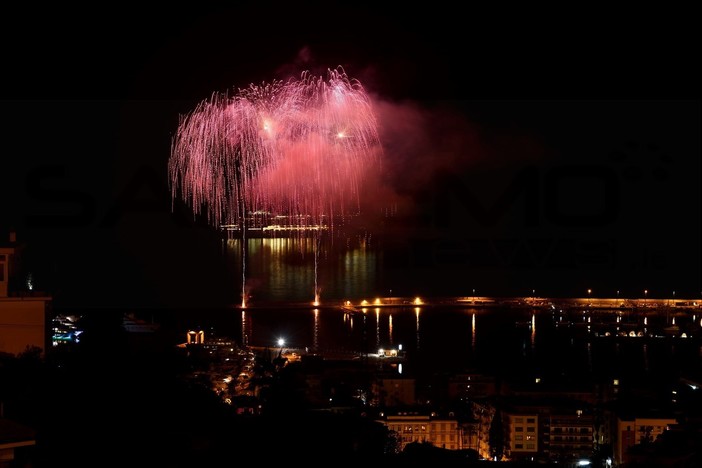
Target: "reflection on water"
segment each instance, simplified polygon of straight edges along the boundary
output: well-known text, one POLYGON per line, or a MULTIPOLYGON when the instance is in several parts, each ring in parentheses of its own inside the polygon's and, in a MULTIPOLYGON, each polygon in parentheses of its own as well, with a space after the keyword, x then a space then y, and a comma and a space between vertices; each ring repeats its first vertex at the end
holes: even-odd
POLYGON ((476 314, 474 313, 472 314, 471 327, 471 348, 472 352, 475 352, 476 344, 476 314))
POLYGON ((421 308, 419 307, 415 307, 414 310, 415 310, 416 320, 416 347, 418 351, 420 348, 420 314, 421 308))
MULTIPOLYGON (((385 307, 364 308, 365 312, 349 312, 340 308, 290 309, 252 309, 213 316, 220 333, 239 339, 245 345, 274 347, 277 339, 283 337, 290 346, 320 351, 337 350, 360 353, 375 353, 379 348, 390 349, 402 347, 408 357, 403 372, 434 372, 473 369, 496 375, 525 375, 544 377, 548 375, 570 375, 576 378, 609 379, 635 375, 655 378, 669 376, 683 370, 698 369, 702 363, 702 349, 697 338, 642 338, 637 335, 600 337, 586 330, 593 322, 579 316, 570 321, 556 313, 530 310, 423 307, 385 307), (237 318, 228 324, 226 317, 237 318)), ((624 328, 630 322, 618 321, 616 313, 612 313, 611 322, 624 328)), ((207 322, 206 317, 200 316, 199 323, 207 322)))
POLYGON ((247 328, 246 311, 242 309, 241 316, 241 342, 243 346, 248 346, 249 344, 249 332, 247 328))
POLYGON ((392 347, 393 343, 393 324, 392 315, 389 315, 388 319, 389 335, 389 343, 392 347))
POLYGON ((375 346, 376 348, 380 348, 380 342, 381 344, 380 335, 380 308, 376 308, 375 310, 376 318, 376 341, 375 346))
POLYGON ((319 348, 319 309, 314 309, 313 311, 314 315, 314 319, 313 340, 313 350, 317 351, 319 348))
POLYGON ((336 299, 364 297, 373 294, 379 269, 380 256, 365 239, 356 237, 333 241, 311 238, 255 238, 246 240, 247 252, 243 258, 241 239, 229 239, 223 242, 227 266, 232 289, 232 303, 239 303, 237 296, 242 289, 242 267, 246 263, 245 280, 246 294, 254 300, 275 301, 315 301, 318 292, 321 303, 325 297, 336 299))
MULTIPOLYGON (((290 346, 319 350, 340 349, 357 352, 375 352, 379 348, 394 348, 402 345, 408 356, 404 373, 427 369, 432 371, 474 368, 492 374, 518 374, 531 372, 535 375, 580 373, 610 377, 636 373, 652 377, 700 365, 702 350, 696 340, 638 339, 652 330, 675 324, 696 335, 702 333, 702 319, 696 315, 661 317, 632 314, 628 311, 608 311, 606 318, 611 335, 608 339, 595 337, 602 318, 588 311, 569 312, 532 310, 426 307, 419 298, 412 307, 398 308, 388 306, 374 307, 368 302, 359 314, 328 308, 328 304, 351 298, 356 305, 364 298, 385 297, 380 291, 383 258, 364 238, 351 237, 343 239, 283 238, 253 238, 246 241, 246 290, 252 301, 314 302, 316 287, 323 307, 313 309, 275 310, 252 309, 237 312, 222 332, 240 340, 244 346, 273 346, 278 337, 285 337, 290 346)), ((222 242, 231 289, 231 304, 238 304, 242 283, 242 241, 236 238, 222 242)))

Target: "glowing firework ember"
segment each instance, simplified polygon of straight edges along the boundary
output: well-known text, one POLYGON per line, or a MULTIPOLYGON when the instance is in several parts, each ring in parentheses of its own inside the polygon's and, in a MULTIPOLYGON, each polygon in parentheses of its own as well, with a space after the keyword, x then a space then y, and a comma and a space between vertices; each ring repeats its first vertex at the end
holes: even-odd
POLYGON ((246 219, 252 211, 288 216, 292 223, 303 225, 332 222, 335 215, 356 214, 359 207, 359 188, 363 172, 378 161, 380 149, 376 121, 369 98, 359 82, 349 79, 342 70, 329 71, 326 79, 303 73, 301 79, 249 87, 241 90, 234 96, 216 95, 210 100, 203 102, 191 113, 182 119, 173 142, 169 170, 173 198, 180 185, 182 198, 191 204, 197 214, 204 210, 211 224, 238 224, 245 228, 246 219))
MULTIPOLYGON (((377 126, 370 99, 358 81, 352 80, 340 69, 327 71, 326 79, 304 72, 298 80, 281 81, 240 89, 236 95, 219 94, 199 104, 195 110, 181 119, 172 147, 169 170, 173 198, 180 186, 181 197, 192 206, 196 214, 205 213, 209 222, 215 225, 228 224, 238 226, 245 244, 246 232, 253 212, 287 217, 286 224, 298 226, 317 226, 334 223, 335 216, 358 213, 360 206, 359 190, 365 170, 371 170, 379 160, 380 148, 377 126)), ((242 307, 246 304, 246 290, 242 283, 242 307)), ((315 275, 315 302, 319 301, 319 291, 315 275)), ((242 276, 245 283, 245 255, 242 255, 242 276)))

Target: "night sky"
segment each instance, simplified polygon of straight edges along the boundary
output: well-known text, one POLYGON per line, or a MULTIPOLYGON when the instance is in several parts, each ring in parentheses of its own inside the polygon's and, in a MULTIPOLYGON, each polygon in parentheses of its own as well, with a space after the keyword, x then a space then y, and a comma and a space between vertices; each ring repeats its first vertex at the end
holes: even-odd
POLYGON ((327 3, 304 8, 296 5, 155 11, 125 7, 116 11, 39 10, 8 13, 12 26, 3 30, 2 142, 1 233, 15 227, 37 269, 38 284, 53 289, 61 306, 172 306, 215 298, 225 286, 217 234, 178 202, 172 210, 166 169, 172 140, 180 116, 214 93, 342 66, 349 76, 359 80, 376 101, 384 146, 384 195, 398 210, 387 230, 396 240, 386 266, 398 277, 466 277, 491 294, 523 294, 534 288, 547 294, 583 295, 587 287, 611 297, 618 288, 634 296, 647 287, 652 296, 700 296, 700 107, 693 49, 691 14, 656 12, 498 12, 404 5, 402 12, 384 13, 350 3, 343 7, 327 3))

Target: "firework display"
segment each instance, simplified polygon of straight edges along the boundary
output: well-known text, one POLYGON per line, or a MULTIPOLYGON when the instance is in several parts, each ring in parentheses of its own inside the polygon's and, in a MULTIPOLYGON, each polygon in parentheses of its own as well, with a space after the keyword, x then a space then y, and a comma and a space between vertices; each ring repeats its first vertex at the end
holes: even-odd
POLYGON ((285 229, 298 234, 313 230, 316 239, 314 301, 319 302, 318 274, 319 230, 334 224, 334 219, 357 214, 360 208, 360 192, 365 171, 374 170, 381 151, 376 120, 370 98, 357 80, 350 79, 341 68, 327 71, 327 76, 315 76, 305 71, 299 79, 252 85, 233 94, 214 94, 211 99, 200 103, 192 112, 182 117, 172 144, 168 170, 173 198, 180 197, 191 206, 196 214, 206 214, 208 221, 215 226, 235 226, 242 238, 242 306, 246 308, 246 239, 249 226, 260 218, 282 220, 285 229))
POLYGON ((380 150, 377 126, 370 99, 359 82, 348 78, 342 69, 328 70, 326 77, 302 73, 301 78, 249 86, 232 95, 216 94, 209 100, 201 102, 192 112, 182 117, 172 145, 169 172, 173 197, 179 196, 191 205, 196 213, 204 213, 213 225, 238 224, 245 232, 247 219, 254 213, 266 213, 287 217, 288 223, 302 225, 331 223, 336 215, 355 214, 359 209, 359 192, 364 171, 378 161, 380 150))

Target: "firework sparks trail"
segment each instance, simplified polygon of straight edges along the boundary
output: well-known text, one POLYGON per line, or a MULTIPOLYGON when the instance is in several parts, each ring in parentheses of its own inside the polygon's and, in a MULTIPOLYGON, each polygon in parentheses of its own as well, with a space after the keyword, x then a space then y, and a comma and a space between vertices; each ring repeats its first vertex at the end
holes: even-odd
POLYGON ((380 149, 376 121, 369 98, 360 84, 338 70, 329 70, 327 79, 303 73, 301 79, 249 87, 239 91, 235 96, 215 95, 182 119, 173 142, 169 170, 173 198, 180 186, 182 198, 191 204, 197 215, 205 210, 211 224, 238 223, 250 212, 257 210, 320 222, 323 217, 358 211, 360 178, 369 165, 377 161, 380 149))
MULTIPOLYGON (((205 214, 212 225, 237 224, 245 240, 249 213, 262 212, 287 217, 289 225, 318 225, 334 223, 335 216, 358 213, 360 206, 359 191, 364 173, 378 163, 381 151, 376 120, 370 99, 359 82, 348 78, 341 68, 328 71, 326 77, 303 73, 299 79, 253 85, 239 90, 235 95, 215 94, 210 100, 201 102, 192 112, 182 117, 172 144, 168 170, 173 200, 178 196, 191 205, 196 214, 205 214)), ((246 293, 242 284, 243 306, 246 293)))

